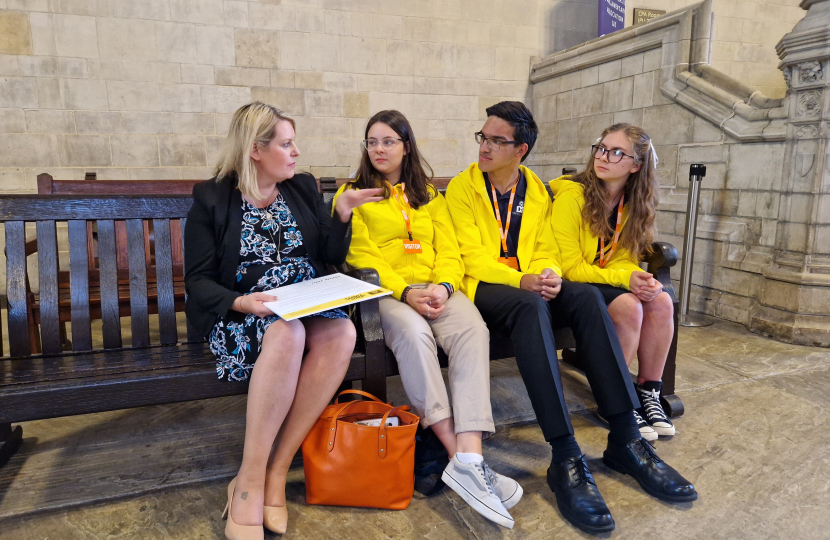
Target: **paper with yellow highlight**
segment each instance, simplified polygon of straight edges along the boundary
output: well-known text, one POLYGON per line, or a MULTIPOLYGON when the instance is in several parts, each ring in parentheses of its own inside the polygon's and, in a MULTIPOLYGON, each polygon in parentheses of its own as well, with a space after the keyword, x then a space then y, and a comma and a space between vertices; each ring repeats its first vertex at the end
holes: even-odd
POLYGON ((276 296, 277 300, 273 302, 264 302, 265 306, 285 320, 289 321, 331 309, 364 301, 373 298, 377 298, 392 294, 391 290, 385 289, 340 273, 337 273, 273 289, 265 292, 276 296))

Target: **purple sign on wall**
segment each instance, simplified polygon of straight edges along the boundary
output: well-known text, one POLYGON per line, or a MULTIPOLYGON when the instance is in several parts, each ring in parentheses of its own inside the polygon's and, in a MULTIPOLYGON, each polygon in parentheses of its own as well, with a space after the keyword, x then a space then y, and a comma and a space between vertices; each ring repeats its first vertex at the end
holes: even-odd
POLYGON ((625 12, 625 0, 598 0, 598 36, 602 36, 624 28, 625 12))

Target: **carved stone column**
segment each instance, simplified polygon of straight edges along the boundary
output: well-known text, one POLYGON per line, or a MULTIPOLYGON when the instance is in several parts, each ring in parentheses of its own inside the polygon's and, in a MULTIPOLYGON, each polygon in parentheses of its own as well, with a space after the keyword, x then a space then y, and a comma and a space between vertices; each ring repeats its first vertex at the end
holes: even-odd
POLYGON ((764 281, 751 315, 750 329, 793 343, 830 347, 830 170, 827 152, 830 135, 830 32, 830 0, 802 0, 800 6, 808 12, 791 32, 785 35, 776 47, 788 89, 787 94, 788 117, 785 161, 779 190, 781 194, 773 264, 763 271, 764 281))

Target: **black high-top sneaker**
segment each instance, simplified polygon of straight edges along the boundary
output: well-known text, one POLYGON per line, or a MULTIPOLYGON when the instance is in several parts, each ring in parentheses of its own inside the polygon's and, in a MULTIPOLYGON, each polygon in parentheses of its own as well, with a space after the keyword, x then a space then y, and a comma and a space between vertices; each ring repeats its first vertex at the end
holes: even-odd
POLYGON ((641 385, 636 383, 635 388, 642 407, 637 410, 647 424, 660 436, 671 436, 675 434, 675 427, 664 411, 660 402, 660 395, 662 387, 662 381, 646 381, 641 385))

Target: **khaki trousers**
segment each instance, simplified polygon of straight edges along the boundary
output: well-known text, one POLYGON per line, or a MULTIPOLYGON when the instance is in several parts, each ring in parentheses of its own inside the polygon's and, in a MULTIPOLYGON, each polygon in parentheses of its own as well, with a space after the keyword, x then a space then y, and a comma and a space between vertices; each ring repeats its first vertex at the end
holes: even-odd
POLYGON ((495 432, 490 400, 489 353, 489 332, 478 310, 466 296, 457 292, 447 300, 443 314, 437 319, 427 320, 408 305, 390 297, 380 298, 379 309, 386 344, 395 355, 404 388, 413 408, 422 419, 422 426, 427 427, 447 418, 453 417, 456 433, 474 431, 495 432), (442 375, 437 355, 437 345, 445 351, 449 359, 448 377, 453 404, 452 408, 442 375))

